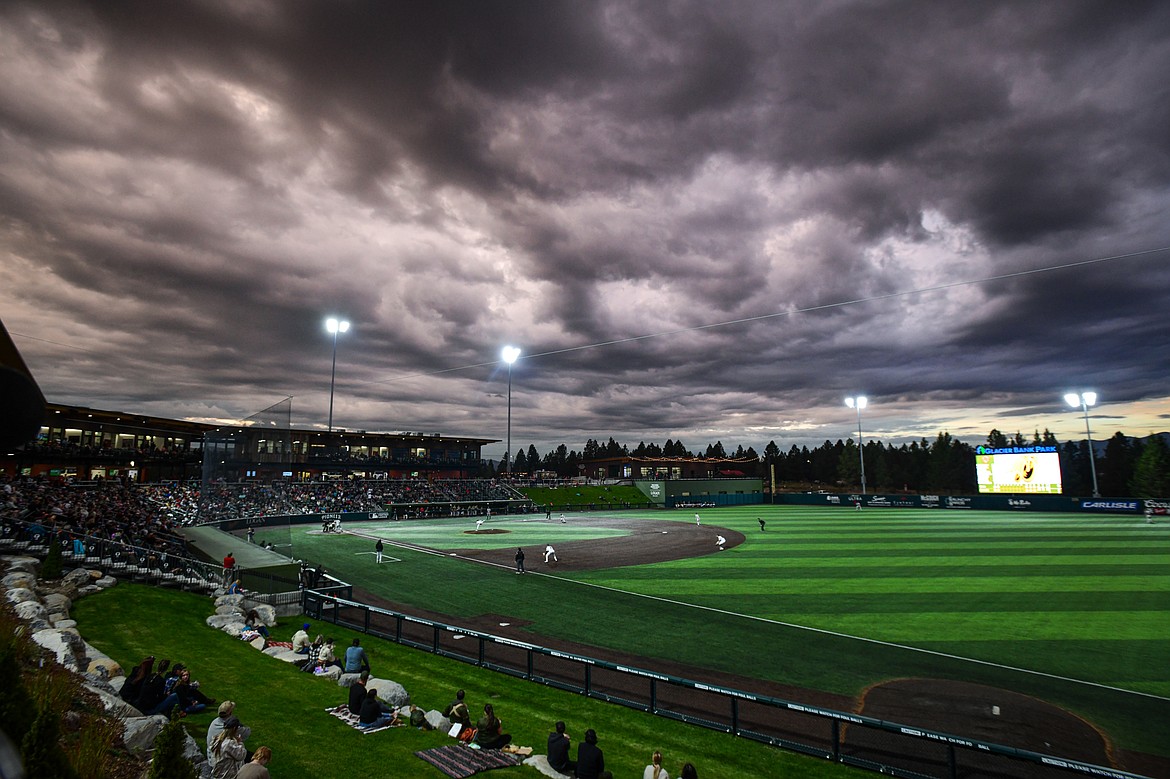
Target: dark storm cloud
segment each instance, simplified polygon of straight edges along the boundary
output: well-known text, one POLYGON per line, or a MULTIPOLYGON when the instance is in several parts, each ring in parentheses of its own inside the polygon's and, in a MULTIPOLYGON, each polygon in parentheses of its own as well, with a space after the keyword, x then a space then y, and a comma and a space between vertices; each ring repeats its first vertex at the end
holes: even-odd
POLYGON ((353 428, 431 430, 501 438, 502 343, 521 344, 527 357, 514 367, 517 440, 580 446, 587 437, 756 445, 849 436, 842 395, 869 392, 878 434, 902 439, 1055 414, 1066 383, 1090 384, 1146 420, 1166 395, 1157 357, 1170 351, 1162 309, 1170 284, 1166 254, 900 297, 889 295, 1170 244, 1165 218, 1170 179, 1170 9, 1159 3, 887 3, 229 2, 8 3, 0 13, 0 294, 6 324, 53 400, 203 418, 238 419, 292 394, 297 424, 314 424, 326 402, 331 353, 320 319, 341 314, 355 325, 338 343, 337 417, 353 428))

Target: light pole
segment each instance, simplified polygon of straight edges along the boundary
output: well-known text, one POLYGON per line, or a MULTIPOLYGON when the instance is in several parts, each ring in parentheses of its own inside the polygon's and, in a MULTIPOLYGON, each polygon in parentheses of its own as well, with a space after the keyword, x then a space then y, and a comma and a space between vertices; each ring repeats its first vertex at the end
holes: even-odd
POLYGON ((502 359, 508 366, 508 395, 507 426, 507 449, 505 457, 506 469, 506 474, 510 479, 511 473, 511 398, 512 376, 512 366, 521 354, 521 350, 517 347, 511 346, 505 346, 502 350, 501 355, 502 359))
POLYGON ((346 320, 341 320, 331 317, 325 321, 325 325, 327 332, 331 333, 333 337, 332 366, 331 376, 329 410, 328 423, 328 432, 332 432, 332 423, 336 366, 337 342, 338 334, 347 332, 350 326, 350 322, 346 320))
POLYGON ((1093 487, 1093 497, 1100 497, 1095 466, 1095 457, 1089 422, 1088 407, 1095 405, 1097 400, 1097 394, 1093 392, 1083 392, 1081 393, 1067 393, 1064 397, 1067 404, 1073 408, 1080 407, 1083 411, 1088 441, 1093 487))
POLYGON ((864 465, 864 457, 861 418, 861 412, 867 405, 867 396, 858 396, 856 397, 846 397, 845 402, 848 407, 856 409, 858 422, 859 446, 861 489, 863 496, 866 492, 866 481, 864 465))

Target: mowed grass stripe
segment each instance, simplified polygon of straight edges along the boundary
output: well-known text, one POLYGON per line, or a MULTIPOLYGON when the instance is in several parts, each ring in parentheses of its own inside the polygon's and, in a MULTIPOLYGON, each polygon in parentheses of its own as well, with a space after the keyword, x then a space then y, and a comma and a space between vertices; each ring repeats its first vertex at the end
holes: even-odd
POLYGON ((920 646, 940 641, 962 641, 974 633, 993 631, 1004 641, 1095 640, 1107 634, 1106 644, 1132 640, 1150 640, 1164 623, 1165 615, 1154 612, 1142 611, 1079 613, 1051 611, 1032 611, 1027 621, 1019 621, 1001 611, 969 611, 963 612, 922 611, 918 612, 883 612, 883 619, 876 626, 871 613, 849 614, 800 614, 801 619, 820 628, 853 635, 865 630, 869 637, 892 642, 920 646))
POLYGON ((947 568, 946 572, 953 575, 925 579, 904 570, 901 575, 879 576, 817 576, 818 570, 783 572, 774 577, 728 576, 713 580, 713 576, 664 576, 652 581, 616 578, 595 579, 580 578, 614 587, 654 595, 668 594, 683 599, 690 595, 714 594, 727 597, 740 592, 828 593, 881 592, 893 597, 898 594, 944 592, 973 593, 1006 589, 1021 592, 1076 592, 1088 594, 1141 588, 1159 592, 1170 592, 1170 576, 1117 575, 1102 577, 1083 575, 1055 576, 992 576, 954 575, 955 568, 947 568))

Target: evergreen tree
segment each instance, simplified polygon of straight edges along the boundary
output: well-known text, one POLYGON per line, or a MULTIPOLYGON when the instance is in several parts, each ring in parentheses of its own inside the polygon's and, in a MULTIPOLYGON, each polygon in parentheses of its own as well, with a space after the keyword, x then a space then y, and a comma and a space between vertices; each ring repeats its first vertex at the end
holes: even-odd
POLYGON ((530 445, 527 451, 527 456, 526 460, 527 464, 527 472, 534 472, 540 468, 541 460, 539 453, 534 445, 530 445))
POLYGON ((1130 492, 1134 497, 1161 499, 1170 498, 1170 450, 1162 436, 1154 435, 1147 439, 1134 465, 1132 478, 1130 482, 1130 492))
POLYGON ((63 574, 63 560, 61 546, 56 536, 53 536, 50 540, 47 554, 41 569, 41 577, 47 580, 56 580, 61 578, 63 574))
POLYGON ((997 429, 992 429, 987 438, 987 446, 991 448, 1004 448, 1009 445, 1007 437, 1002 432, 997 429))
POLYGON ((68 762, 59 744, 59 715, 46 706, 39 710, 21 741, 21 753, 25 771, 25 779, 75 779, 77 775, 68 762))
POLYGON ((200 779, 191 761, 184 756, 185 733, 179 718, 172 713, 172 718, 162 729, 156 737, 153 745, 154 749, 150 769, 146 779, 200 779))
POLYGON ((1114 497, 1126 497, 1137 454, 1129 440, 1122 432, 1118 431, 1107 442, 1103 461, 1099 463, 1098 476, 1101 496, 1114 497))

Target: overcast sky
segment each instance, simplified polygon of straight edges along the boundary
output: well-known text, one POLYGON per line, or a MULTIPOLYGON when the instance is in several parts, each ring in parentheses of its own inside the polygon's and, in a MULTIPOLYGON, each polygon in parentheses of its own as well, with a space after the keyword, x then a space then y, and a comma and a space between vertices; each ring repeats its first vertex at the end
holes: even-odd
POLYGON ((354 324, 337 342, 335 427, 506 438, 507 376, 499 348, 513 343, 525 352, 512 371, 512 448, 614 438, 626 444, 680 440, 690 448, 809 444, 856 435, 857 419, 842 398, 865 393, 864 433, 894 443, 947 432, 976 445, 994 428, 1083 439, 1084 419, 1060 400, 1066 389, 1096 389, 1093 437, 1170 429, 1170 4, 1163 2, 597 2, 299 2, 279 0, 35 2, 0 5, 0 316, 50 401, 200 420, 241 420, 291 395, 295 427, 326 426, 333 343, 322 320, 338 314, 354 324))

